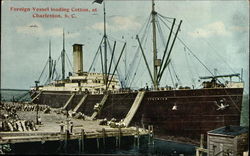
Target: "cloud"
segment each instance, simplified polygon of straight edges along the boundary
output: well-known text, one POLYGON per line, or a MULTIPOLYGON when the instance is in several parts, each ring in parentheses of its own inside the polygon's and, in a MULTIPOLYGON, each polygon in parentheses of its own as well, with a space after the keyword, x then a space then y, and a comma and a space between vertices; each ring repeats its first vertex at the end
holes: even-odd
POLYGON ((249 31, 249 27, 247 26, 233 26, 229 28, 230 30, 240 32, 248 32, 249 31))
MULTIPOLYGON (((23 26, 17 26, 16 29, 17 33, 25 34, 34 36, 43 37, 41 36, 57 37, 62 36, 63 28, 59 27, 56 27, 48 29, 44 29, 44 27, 39 23, 33 22, 23 26)), ((72 38, 77 36, 81 34, 77 33, 68 33, 70 32, 66 33, 67 37, 68 38, 72 38)))
MULTIPOLYGON (((100 22, 96 23, 90 27, 86 27, 90 29, 92 28, 98 30, 103 30, 104 29, 104 25, 103 24, 105 23, 100 22)), ((109 26, 110 25, 106 24, 107 28, 109 28, 109 26)))
POLYGON ((195 31, 187 33, 191 36, 197 38, 208 38, 212 36, 228 36, 232 34, 225 28, 225 26, 223 22, 214 22, 214 23, 207 25, 201 28, 197 28, 195 31))
MULTIPOLYGON (((115 16, 111 18, 111 22, 109 22, 113 24, 106 23, 106 25, 107 29, 111 29, 113 31, 130 30, 135 30, 141 27, 141 24, 139 23, 138 22, 134 16, 126 16, 128 17, 120 16, 115 16)), ((89 28, 95 29, 98 30, 103 30, 103 22, 99 22, 89 27, 86 28, 89 28)))

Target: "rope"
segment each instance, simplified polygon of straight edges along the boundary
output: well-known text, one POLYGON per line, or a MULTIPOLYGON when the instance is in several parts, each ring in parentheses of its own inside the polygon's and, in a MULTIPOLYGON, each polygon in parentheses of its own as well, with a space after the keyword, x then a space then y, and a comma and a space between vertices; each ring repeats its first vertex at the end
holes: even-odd
MULTIPOLYGON (((142 47, 144 47, 145 48, 148 38, 149 33, 146 33, 146 30, 149 29, 150 24, 149 26, 150 21, 148 21, 148 26, 146 28, 142 37, 143 37, 141 43, 142 41, 142 47)), ((142 56, 141 54, 141 56, 138 63, 137 67, 134 73, 132 81, 130 82, 130 86, 131 86, 133 82, 137 72, 138 71, 142 56)), ((139 54, 138 51, 139 53, 139 48, 138 46, 138 50, 137 54, 139 54)), ((136 58, 138 57, 133 57, 136 58)))
MULTIPOLYGON (((121 82, 123 79, 123 78, 121 74, 120 69, 121 68, 117 67, 117 70, 116 70, 118 74, 118 78, 121 82)), ((109 40, 107 40, 108 42, 108 46, 110 51, 108 52, 112 52, 112 50, 109 40)), ((113 65, 116 65, 116 61, 117 62, 114 54, 113 58, 113 62, 112 60, 113 65)))
POLYGON ((90 72, 94 64, 99 51, 99 48, 103 41, 104 37, 103 37, 97 49, 96 53, 92 62, 88 71, 88 74, 90 72))
MULTIPOLYGON (((203 62, 195 55, 189 47, 185 44, 183 40, 181 40, 177 35, 177 39, 185 46, 183 47, 187 47, 186 48, 199 62, 210 74, 214 76, 213 74, 203 62)), ((163 20, 161 21, 165 24, 163 25, 167 25, 166 26, 170 31, 170 27, 168 27, 168 26, 163 20)), ((175 34, 174 31, 173 34, 175 34)))
POLYGON ((21 99, 22 99, 30 93, 30 91, 28 91, 23 94, 19 95, 16 99, 17 101, 21 101, 21 99))
MULTIPOLYGON (((136 63, 136 59, 138 58, 140 47, 139 49, 139 45, 136 50, 135 54, 132 61, 132 64, 130 64, 128 69, 129 69, 126 74, 127 80, 128 81, 131 80, 130 82, 130 87, 132 83, 132 81, 133 80, 135 75, 137 74, 135 74, 137 71, 137 67, 134 73, 133 70, 135 69, 134 67, 136 63), (133 77, 132 80, 131 79, 131 75, 132 77, 131 73, 133 73, 133 77)), ((144 31, 142 35, 141 42, 143 42, 147 34, 148 35, 148 33, 146 33, 146 31, 150 25, 151 13, 150 16, 149 16, 147 21, 145 22, 144 31)), ((140 34, 141 33, 143 29, 141 29, 138 34, 140 34)), ((139 60, 138 65, 140 62, 139 60)))
POLYGON ((185 54, 185 58, 187 65, 187 66, 189 70, 189 75, 192 80, 191 79, 191 83, 195 84, 193 85, 196 86, 196 84, 194 80, 193 81, 194 77, 193 70, 192 69, 189 62, 187 54, 185 49, 184 47, 185 54))
POLYGON ((42 84, 44 84, 45 85, 47 81, 47 76, 49 75, 45 75, 45 77, 42 84))
MULTIPOLYGON (((209 68, 205 66, 205 65, 193 52, 184 42, 185 41, 181 40, 178 36, 177 38, 186 48, 197 60, 201 63, 203 67, 205 67, 206 70, 213 76, 215 75, 208 69, 209 68)), ((230 99, 238 111, 240 112, 240 110, 236 103, 234 101, 231 96, 229 96, 230 98, 230 99)), ((224 89, 227 95, 229 95, 227 91, 224 87, 224 89)), ((164 21, 163 22, 168 28, 169 29, 170 29, 164 21)), ((220 80, 217 79, 219 83, 221 83, 220 80)), ((224 81, 224 78, 223 79, 224 81)))
POLYGON ((47 65, 49 60, 47 60, 45 65, 38 79, 39 82, 41 77, 42 76, 47 65))
POLYGON ((168 65, 168 69, 170 74, 171 81, 174 88, 175 88, 175 84, 173 79, 171 71, 168 65))
POLYGON ((73 72, 73 67, 71 62, 66 52, 65 52, 68 62, 73 72))
MULTIPOLYGON (((161 38, 162 46, 165 47, 166 46, 165 42, 166 43, 165 39, 163 35, 164 34, 162 30, 159 22, 157 22, 155 23, 158 25, 156 25, 158 29, 157 28, 160 38, 161 38)), ((158 16, 156 16, 157 21, 158 21, 158 16)))
POLYGON ((123 41, 114 37, 110 36, 109 35, 109 39, 112 41, 117 41, 123 43, 125 43, 125 41, 123 41))
POLYGON ((136 71, 134 74, 129 86, 129 88, 130 88, 133 82, 136 75, 136 73, 138 70, 142 57, 142 55, 139 60, 139 64, 138 62, 135 72, 136 71))
MULTIPOLYGON (((166 18, 166 16, 164 16, 158 13, 157 15, 158 15, 162 18, 163 18, 168 22, 172 24, 173 22, 168 19, 171 19, 173 20, 175 18, 166 18)), ((178 26, 178 24, 175 24, 175 26, 178 26)))
MULTIPOLYGON (((220 54, 219 56, 219 52, 216 50, 217 49, 213 47, 209 42, 202 38, 200 39, 204 41, 202 42, 204 42, 214 50, 214 51, 220 58, 230 69, 230 71, 231 69, 233 73, 236 73, 231 67, 223 58, 220 54)), ((184 14, 183 16, 184 18, 191 27, 194 27, 187 19, 184 14)), ((176 9, 177 7, 177 9, 179 8, 174 5, 176 9)))
POLYGON ((157 15, 161 16, 162 18, 171 19, 173 20, 175 18, 164 16, 162 15, 157 12, 157 15))

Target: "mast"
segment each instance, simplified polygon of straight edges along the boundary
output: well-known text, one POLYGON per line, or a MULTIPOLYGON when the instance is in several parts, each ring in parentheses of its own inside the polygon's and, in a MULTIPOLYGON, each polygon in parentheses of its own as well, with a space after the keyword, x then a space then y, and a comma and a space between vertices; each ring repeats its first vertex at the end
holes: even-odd
POLYGON ((159 83, 164 72, 166 67, 167 67, 170 62, 170 55, 172 51, 175 41, 181 26, 182 21, 181 19, 177 29, 175 35, 174 33, 174 38, 171 44, 170 50, 168 51, 168 47, 171 37, 175 23, 175 17, 173 20, 172 26, 170 30, 170 35, 169 33, 168 38, 164 52, 164 54, 161 59, 158 59, 157 55, 156 28, 156 21, 157 13, 155 10, 155 5, 154 0, 152 0, 152 9, 151 13, 152 19, 152 29, 153 47, 153 70, 152 74, 151 71, 148 65, 147 59, 146 58, 142 47, 140 41, 137 34, 137 39, 145 62, 153 85, 154 90, 158 90, 159 84, 159 83), (166 53, 167 55, 167 57, 165 60, 166 53), (158 68, 159 66, 159 70, 158 68))
POLYGON ((105 5, 105 1, 103 1, 103 5, 104 17, 104 82, 107 90, 108 79, 107 70, 107 41, 106 26, 106 14, 105 5))
POLYGON ((155 5, 154 0, 152 0, 152 13, 151 11, 152 19, 152 26, 153 30, 152 28, 153 34, 153 75, 154 73, 153 77, 153 81, 154 89, 158 89, 158 83, 159 85, 157 78, 157 62, 156 64, 157 60, 157 52, 156 37, 156 24, 155 17, 157 13, 155 10, 155 5))
POLYGON ((62 80, 66 79, 65 78, 65 41, 64 28, 63 31, 63 49, 61 53, 62 67, 62 80))
POLYGON ((51 52, 51 39, 49 42, 49 80, 51 80, 52 76, 52 65, 51 52))
MULTIPOLYGON (((112 75, 110 80, 109 77, 111 66, 112 60, 114 53, 116 43, 114 43, 113 51, 112 54, 110 64, 108 69, 107 51, 107 43, 108 39, 106 29, 106 13, 105 4, 105 0, 94 0, 93 3, 103 4, 101 3, 103 2, 104 21, 104 32, 103 39, 100 44, 100 46, 101 46, 103 42, 104 46, 104 65, 102 65, 102 69, 104 70, 103 73, 103 77, 105 88, 105 90, 109 90, 108 89, 113 77, 113 75, 112 75)), ((121 53, 121 56, 122 54, 124 50, 124 48, 121 53)), ((119 61, 119 59, 117 63, 118 65, 119 61)), ((101 53, 101 47, 100 50, 99 50, 101 53)), ((127 44, 123 45, 126 46, 126 45, 127 44)), ((116 71, 116 68, 115 69, 116 71)), ((113 73, 114 75, 114 72, 113 73)))

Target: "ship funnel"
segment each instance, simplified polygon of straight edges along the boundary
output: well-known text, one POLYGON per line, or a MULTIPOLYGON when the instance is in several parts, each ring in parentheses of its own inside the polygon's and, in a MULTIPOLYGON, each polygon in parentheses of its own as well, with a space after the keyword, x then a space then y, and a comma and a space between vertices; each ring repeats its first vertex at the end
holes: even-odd
POLYGON ((84 45, 80 44, 74 44, 73 47, 73 66, 74 74, 77 75, 81 75, 82 72, 83 74, 83 55, 82 46, 84 45))

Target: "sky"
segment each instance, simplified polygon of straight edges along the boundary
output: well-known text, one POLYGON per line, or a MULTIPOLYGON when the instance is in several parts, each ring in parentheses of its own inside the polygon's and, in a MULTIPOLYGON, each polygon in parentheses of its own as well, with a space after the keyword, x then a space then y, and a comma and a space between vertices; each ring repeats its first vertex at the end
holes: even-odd
MULTIPOLYGON (((44 1, 2 0, 1 25, 1 88, 22 89, 29 89, 39 77, 43 69, 48 58, 49 42, 51 40, 52 59, 57 60, 62 50, 62 33, 64 28, 65 34, 65 50, 72 63, 72 45, 76 43, 80 44, 84 44, 83 49, 84 71, 88 71, 103 35, 103 4, 92 3, 92 1, 88 0, 69 1, 69 0, 44 1), (42 18, 34 17, 38 15, 49 14, 60 15, 62 18, 42 18), (46 11, 47 8, 62 9, 58 11, 46 11)), ((175 31, 178 23, 182 20, 181 30, 178 33, 178 38, 175 43, 171 55, 171 63, 168 68, 164 73, 160 86, 172 85, 176 82, 183 86, 189 86, 193 85, 198 88, 200 85, 199 76, 207 76, 211 75, 207 68, 213 73, 220 74, 227 74, 240 73, 243 68, 243 80, 245 83, 245 91, 248 92, 249 88, 249 3, 247 0, 229 1, 221 1, 217 0, 209 1, 170 1, 165 1, 155 0, 155 10, 166 19, 167 26, 171 26, 171 22, 172 18, 176 18, 175 31), (194 55, 199 58, 203 65, 194 57, 194 55), (185 47, 180 41, 181 39, 187 47, 185 47), (191 48, 191 52, 187 50, 191 48)), ((141 56, 141 51, 137 50, 138 44, 136 37, 137 33, 142 41, 142 35, 146 34, 147 38, 147 42, 142 42, 151 69, 152 65, 152 42, 152 30, 150 25, 147 33, 143 32, 151 11, 152 5, 151 0, 129 1, 108 0, 105 2, 107 19, 107 33, 111 46, 117 41, 115 60, 117 60, 122 48, 123 44, 127 43, 125 50, 118 68, 122 80, 127 74, 127 85, 135 88, 144 87, 146 83, 152 86, 146 66, 141 56)), ((159 25, 161 23, 162 30, 158 32, 157 45, 158 58, 162 57, 169 31, 168 29, 163 29, 164 25, 158 18, 159 25), (166 38, 161 41, 162 37, 166 38)), ((101 72, 100 63, 100 59, 95 62, 95 72, 101 72)), ((60 64, 57 70, 60 74, 60 64)), ((67 73, 71 68, 67 66, 67 73)))

